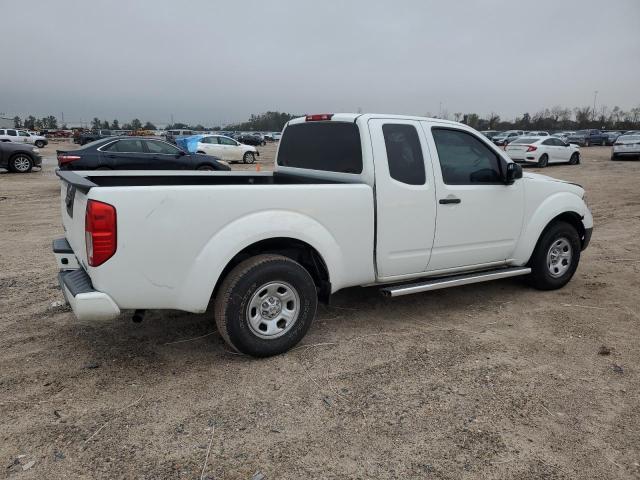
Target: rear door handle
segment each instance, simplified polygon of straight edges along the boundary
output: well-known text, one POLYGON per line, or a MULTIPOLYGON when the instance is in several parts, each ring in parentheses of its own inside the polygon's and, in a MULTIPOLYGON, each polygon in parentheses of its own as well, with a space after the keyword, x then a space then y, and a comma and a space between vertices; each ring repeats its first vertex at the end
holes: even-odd
POLYGON ((445 199, 440 199, 439 202, 441 204, 457 204, 461 203, 461 199, 457 198, 443 198, 445 199))

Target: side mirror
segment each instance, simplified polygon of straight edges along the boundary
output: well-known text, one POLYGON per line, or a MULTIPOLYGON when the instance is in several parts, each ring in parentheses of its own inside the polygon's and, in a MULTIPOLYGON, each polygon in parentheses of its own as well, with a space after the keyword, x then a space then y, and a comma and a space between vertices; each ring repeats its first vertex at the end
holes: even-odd
POLYGON ((522 166, 514 162, 512 162, 507 164, 506 168, 504 181, 506 185, 510 185, 514 183, 516 179, 520 179, 523 175, 522 166))

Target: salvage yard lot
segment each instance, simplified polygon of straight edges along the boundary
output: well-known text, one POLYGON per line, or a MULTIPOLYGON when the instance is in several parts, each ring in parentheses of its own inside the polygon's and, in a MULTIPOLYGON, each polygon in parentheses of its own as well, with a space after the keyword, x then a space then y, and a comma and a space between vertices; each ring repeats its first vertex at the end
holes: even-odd
MULTIPOLYGON (((562 290, 546 292, 534 291, 518 280, 507 280, 384 300, 375 289, 351 289, 335 295, 331 306, 324 306, 302 344, 285 355, 258 360, 231 353, 215 330, 211 309, 202 316, 173 311, 148 313, 143 323, 133 324, 128 314, 109 322, 78 322, 61 301, 50 242, 61 235, 58 181, 54 174, 56 145, 42 149, 47 159, 42 172, 23 175, 0 173, 0 386, 0 457, 5 475, 18 478, 200 478, 209 451, 203 477, 222 479, 248 479, 260 471, 269 479, 328 478, 634 478, 640 475, 640 242, 640 161, 609 162, 610 147, 583 148, 581 166, 551 166, 540 172, 584 185, 594 217, 594 235, 574 279, 562 290)), ((275 147, 260 148, 259 165, 270 169, 275 147)))

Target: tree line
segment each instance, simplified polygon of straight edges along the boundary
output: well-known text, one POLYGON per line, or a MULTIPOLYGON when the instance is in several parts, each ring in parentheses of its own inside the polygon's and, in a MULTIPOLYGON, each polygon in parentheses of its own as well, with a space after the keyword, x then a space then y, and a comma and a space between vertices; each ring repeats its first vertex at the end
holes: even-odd
POLYGON ((572 109, 558 106, 539 111, 532 115, 528 112, 521 115, 512 120, 502 120, 499 115, 495 113, 482 117, 475 113, 454 113, 451 119, 446 112, 442 117, 464 123, 478 130, 547 130, 551 131, 562 130, 591 129, 614 130, 627 130, 640 128, 640 106, 625 111, 617 106, 610 108, 605 105, 594 111, 592 107, 580 107, 572 109))
MULTIPOLYGON (((640 129, 640 106, 625 111, 617 106, 610 108, 602 105, 595 112, 592 107, 579 107, 571 109, 560 106, 554 106, 532 114, 527 112, 511 120, 503 120, 496 112, 482 117, 476 113, 455 112, 451 117, 446 111, 439 117, 464 123, 478 130, 507 130, 511 129, 526 130, 571 130, 589 128, 615 130, 640 129)), ((193 125, 178 123, 167 125, 166 129, 188 129, 198 131, 214 130, 253 131, 281 131, 288 121, 300 115, 274 111, 252 114, 248 121, 229 125, 207 128, 201 124, 193 125)), ((91 129, 134 130, 156 130, 156 126, 148 121, 143 124, 137 117, 130 122, 121 125, 117 119, 111 122, 94 117, 91 123, 91 129)), ((56 116, 38 118, 30 115, 23 120, 17 116, 13 118, 15 127, 36 130, 59 128, 56 116)), ((64 123, 61 128, 66 130, 64 123)))

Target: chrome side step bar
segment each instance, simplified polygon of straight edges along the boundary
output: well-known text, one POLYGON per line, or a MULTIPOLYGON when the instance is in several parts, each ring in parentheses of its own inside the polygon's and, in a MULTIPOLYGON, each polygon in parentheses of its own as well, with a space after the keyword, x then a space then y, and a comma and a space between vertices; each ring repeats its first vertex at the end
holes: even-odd
POLYGON ((521 267, 513 267, 494 270, 451 276, 437 278, 417 283, 394 285, 381 288, 381 293, 385 296, 394 297, 422 292, 482 282, 529 274, 532 269, 521 267))

